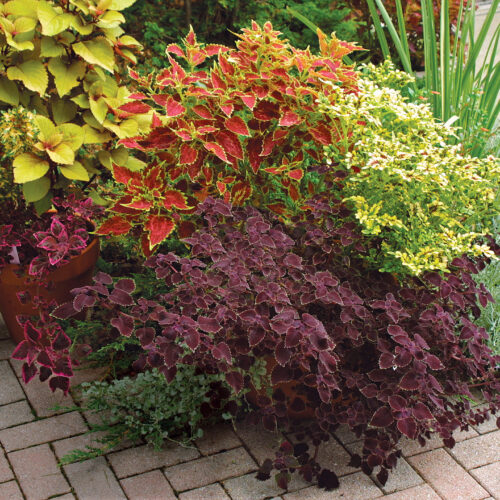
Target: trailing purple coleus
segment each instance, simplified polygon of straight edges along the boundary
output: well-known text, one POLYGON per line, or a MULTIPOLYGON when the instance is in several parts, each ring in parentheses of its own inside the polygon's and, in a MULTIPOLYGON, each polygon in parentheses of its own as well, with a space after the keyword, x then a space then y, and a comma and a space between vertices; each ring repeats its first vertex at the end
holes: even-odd
POLYGON ((291 430, 295 442, 284 441, 275 458, 264 461, 257 477, 267 479, 274 468, 279 486, 286 488, 292 472, 298 472, 307 480, 317 479, 319 485, 329 489, 338 486, 337 475, 324 464, 317 464, 315 450, 343 423, 365 441, 361 454, 353 457, 351 464, 370 474, 375 471, 380 482, 385 483, 400 454, 397 444, 405 436, 423 445, 433 431, 439 434, 447 446, 454 446, 453 432, 480 423, 500 408, 499 382, 495 370, 500 358, 494 357, 485 342, 488 334, 470 319, 479 314, 479 305, 492 299, 485 287, 477 287, 471 276, 484 265, 464 257, 455 260, 448 273, 407 279, 403 285, 392 276, 368 269, 359 255, 365 251, 363 237, 353 222, 344 222, 350 214, 343 205, 327 200, 309 202, 310 216, 285 226, 272 215, 253 208, 234 208, 219 200, 208 199, 198 208, 206 226, 184 241, 192 247, 189 259, 170 253, 149 258, 146 263, 171 290, 156 300, 134 299, 134 281, 125 278, 114 283, 110 276, 99 272, 93 285, 74 290, 74 300, 57 308, 53 315, 65 319, 89 307, 105 307, 112 313, 111 324, 124 336, 136 335, 144 349, 134 367, 137 371, 156 366, 171 381, 179 363, 197 365, 200 369, 224 373, 233 393, 252 397, 252 421, 268 429, 291 430), (254 391, 253 367, 258 360, 265 360, 270 368, 266 384, 270 391, 254 391), (486 407, 472 408, 473 387, 481 390, 486 407), (314 416, 312 420, 298 422, 292 417, 308 407, 314 416), (282 385, 294 381, 296 394, 287 396, 282 385))
POLYGON ((21 300, 30 299, 39 312, 39 317, 35 319, 24 317, 17 318, 23 326, 25 339, 17 346, 12 355, 13 359, 24 361, 22 368, 22 378, 25 384, 38 375, 41 382, 48 380, 49 386, 52 391, 60 388, 66 395, 70 386, 70 377, 73 376, 72 363, 69 350, 71 345, 71 341, 57 321, 49 314, 55 305, 37 297, 30 298, 25 296, 21 300))

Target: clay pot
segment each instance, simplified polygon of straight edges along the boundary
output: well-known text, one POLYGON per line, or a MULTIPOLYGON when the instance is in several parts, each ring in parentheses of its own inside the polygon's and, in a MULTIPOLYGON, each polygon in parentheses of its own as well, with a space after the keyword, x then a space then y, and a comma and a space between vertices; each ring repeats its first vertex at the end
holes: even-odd
POLYGON ((33 308, 31 304, 22 304, 17 297, 17 292, 28 291, 32 297, 37 295, 50 300, 54 299, 59 304, 71 299, 70 289, 91 284, 94 269, 99 253, 99 238, 94 238, 81 254, 70 258, 68 263, 55 269, 49 273, 47 280, 53 283, 52 287, 48 290, 38 282, 25 284, 25 276, 19 277, 16 273, 23 267, 16 264, 7 264, 0 273, 0 311, 12 339, 17 343, 24 340, 24 330, 16 321, 17 315, 38 315, 37 310, 33 308))

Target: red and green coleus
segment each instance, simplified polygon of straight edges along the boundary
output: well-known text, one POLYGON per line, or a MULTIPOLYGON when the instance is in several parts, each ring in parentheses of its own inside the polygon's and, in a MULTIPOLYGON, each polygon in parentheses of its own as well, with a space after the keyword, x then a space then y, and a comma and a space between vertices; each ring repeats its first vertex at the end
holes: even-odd
POLYGON ((129 116, 148 114, 152 116, 151 127, 146 135, 123 139, 120 143, 133 150, 155 158, 142 172, 132 172, 122 167, 114 167, 115 180, 124 184, 124 193, 111 210, 115 214, 98 230, 100 234, 124 234, 137 224, 145 228, 143 247, 151 250, 174 230, 189 209, 210 195, 238 205, 249 202, 257 206, 265 206, 282 215, 290 215, 290 206, 300 208, 315 189, 305 176, 307 167, 322 160, 323 146, 339 142, 341 132, 337 118, 319 113, 316 104, 319 99, 336 100, 340 93, 356 92, 356 75, 352 68, 342 64, 342 58, 358 47, 326 36, 319 31, 320 55, 314 55, 308 50, 297 50, 280 37, 268 22, 262 28, 252 22, 252 28, 243 30, 235 50, 218 45, 202 46, 191 30, 182 47, 174 43, 167 48, 169 66, 158 75, 141 77, 131 70, 131 77, 136 80, 138 89, 119 110, 121 114, 129 116), (210 70, 198 69, 209 57, 217 56, 210 70))

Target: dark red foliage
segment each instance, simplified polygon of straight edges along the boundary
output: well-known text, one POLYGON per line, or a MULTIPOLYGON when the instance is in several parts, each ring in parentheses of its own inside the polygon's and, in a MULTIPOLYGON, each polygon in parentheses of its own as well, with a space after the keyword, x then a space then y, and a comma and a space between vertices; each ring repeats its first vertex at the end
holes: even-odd
MULTIPOLYGON (((247 393, 252 386, 250 367, 258 360, 274 360, 268 383, 275 386, 272 398, 258 396, 252 419, 268 428, 289 429, 297 438, 295 445, 284 443, 273 461, 265 461, 257 477, 266 479, 274 467, 279 484, 285 488, 292 472, 298 471, 308 480, 317 479, 326 489, 338 486, 337 475, 317 464, 304 439, 316 447, 343 423, 365 440, 361 456, 354 456, 352 462, 369 475, 376 468, 379 481, 384 482, 400 455, 397 445, 403 435, 424 443, 435 430, 450 447, 453 432, 484 421, 488 414, 500 408, 499 383, 495 376, 495 366, 499 361, 485 344, 486 332, 469 319, 479 313, 478 302, 491 299, 486 289, 477 287, 470 275, 483 265, 462 257, 444 276, 433 274, 405 281, 404 287, 392 276, 369 270, 358 256, 363 250, 362 239, 354 224, 342 222, 348 212, 340 204, 315 201, 307 218, 284 227, 275 217, 252 208, 234 208, 220 200, 208 199, 198 208, 206 226, 185 240, 192 248, 190 259, 171 254, 150 257, 145 265, 155 269, 158 279, 164 280, 171 290, 156 301, 134 300, 125 289, 119 302, 111 298, 117 291, 108 275, 97 276, 96 285, 75 290, 74 311, 95 301, 117 312, 113 323, 123 335, 137 335, 144 349, 135 367, 157 366, 171 380, 177 362, 195 364, 202 369, 222 372, 235 393, 247 393), (304 403, 315 412, 312 422, 294 422, 287 410, 303 409, 304 403), (288 399, 276 385, 293 379, 302 398, 288 399), (480 388, 488 407, 472 409, 470 402, 472 385, 480 388)), ((68 316, 67 304, 55 312, 68 316)))

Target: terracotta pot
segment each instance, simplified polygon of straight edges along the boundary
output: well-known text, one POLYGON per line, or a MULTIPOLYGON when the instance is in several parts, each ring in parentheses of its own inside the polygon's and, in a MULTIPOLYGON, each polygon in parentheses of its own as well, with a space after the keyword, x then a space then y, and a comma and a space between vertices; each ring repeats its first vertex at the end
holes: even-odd
POLYGON ((25 284, 25 276, 19 277, 16 273, 23 267, 16 264, 7 264, 0 273, 0 311, 12 339, 17 343, 25 339, 23 329, 16 321, 17 315, 37 315, 37 310, 33 308, 31 304, 22 304, 17 297, 18 292, 27 291, 33 296, 37 295, 49 299, 53 299, 60 303, 66 302, 71 299, 70 289, 91 284, 94 269, 99 253, 99 238, 94 238, 85 250, 79 255, 72 257, 68 263, 50 272, 47 279, 54 284, 49 291, 38 282, 25 284))

